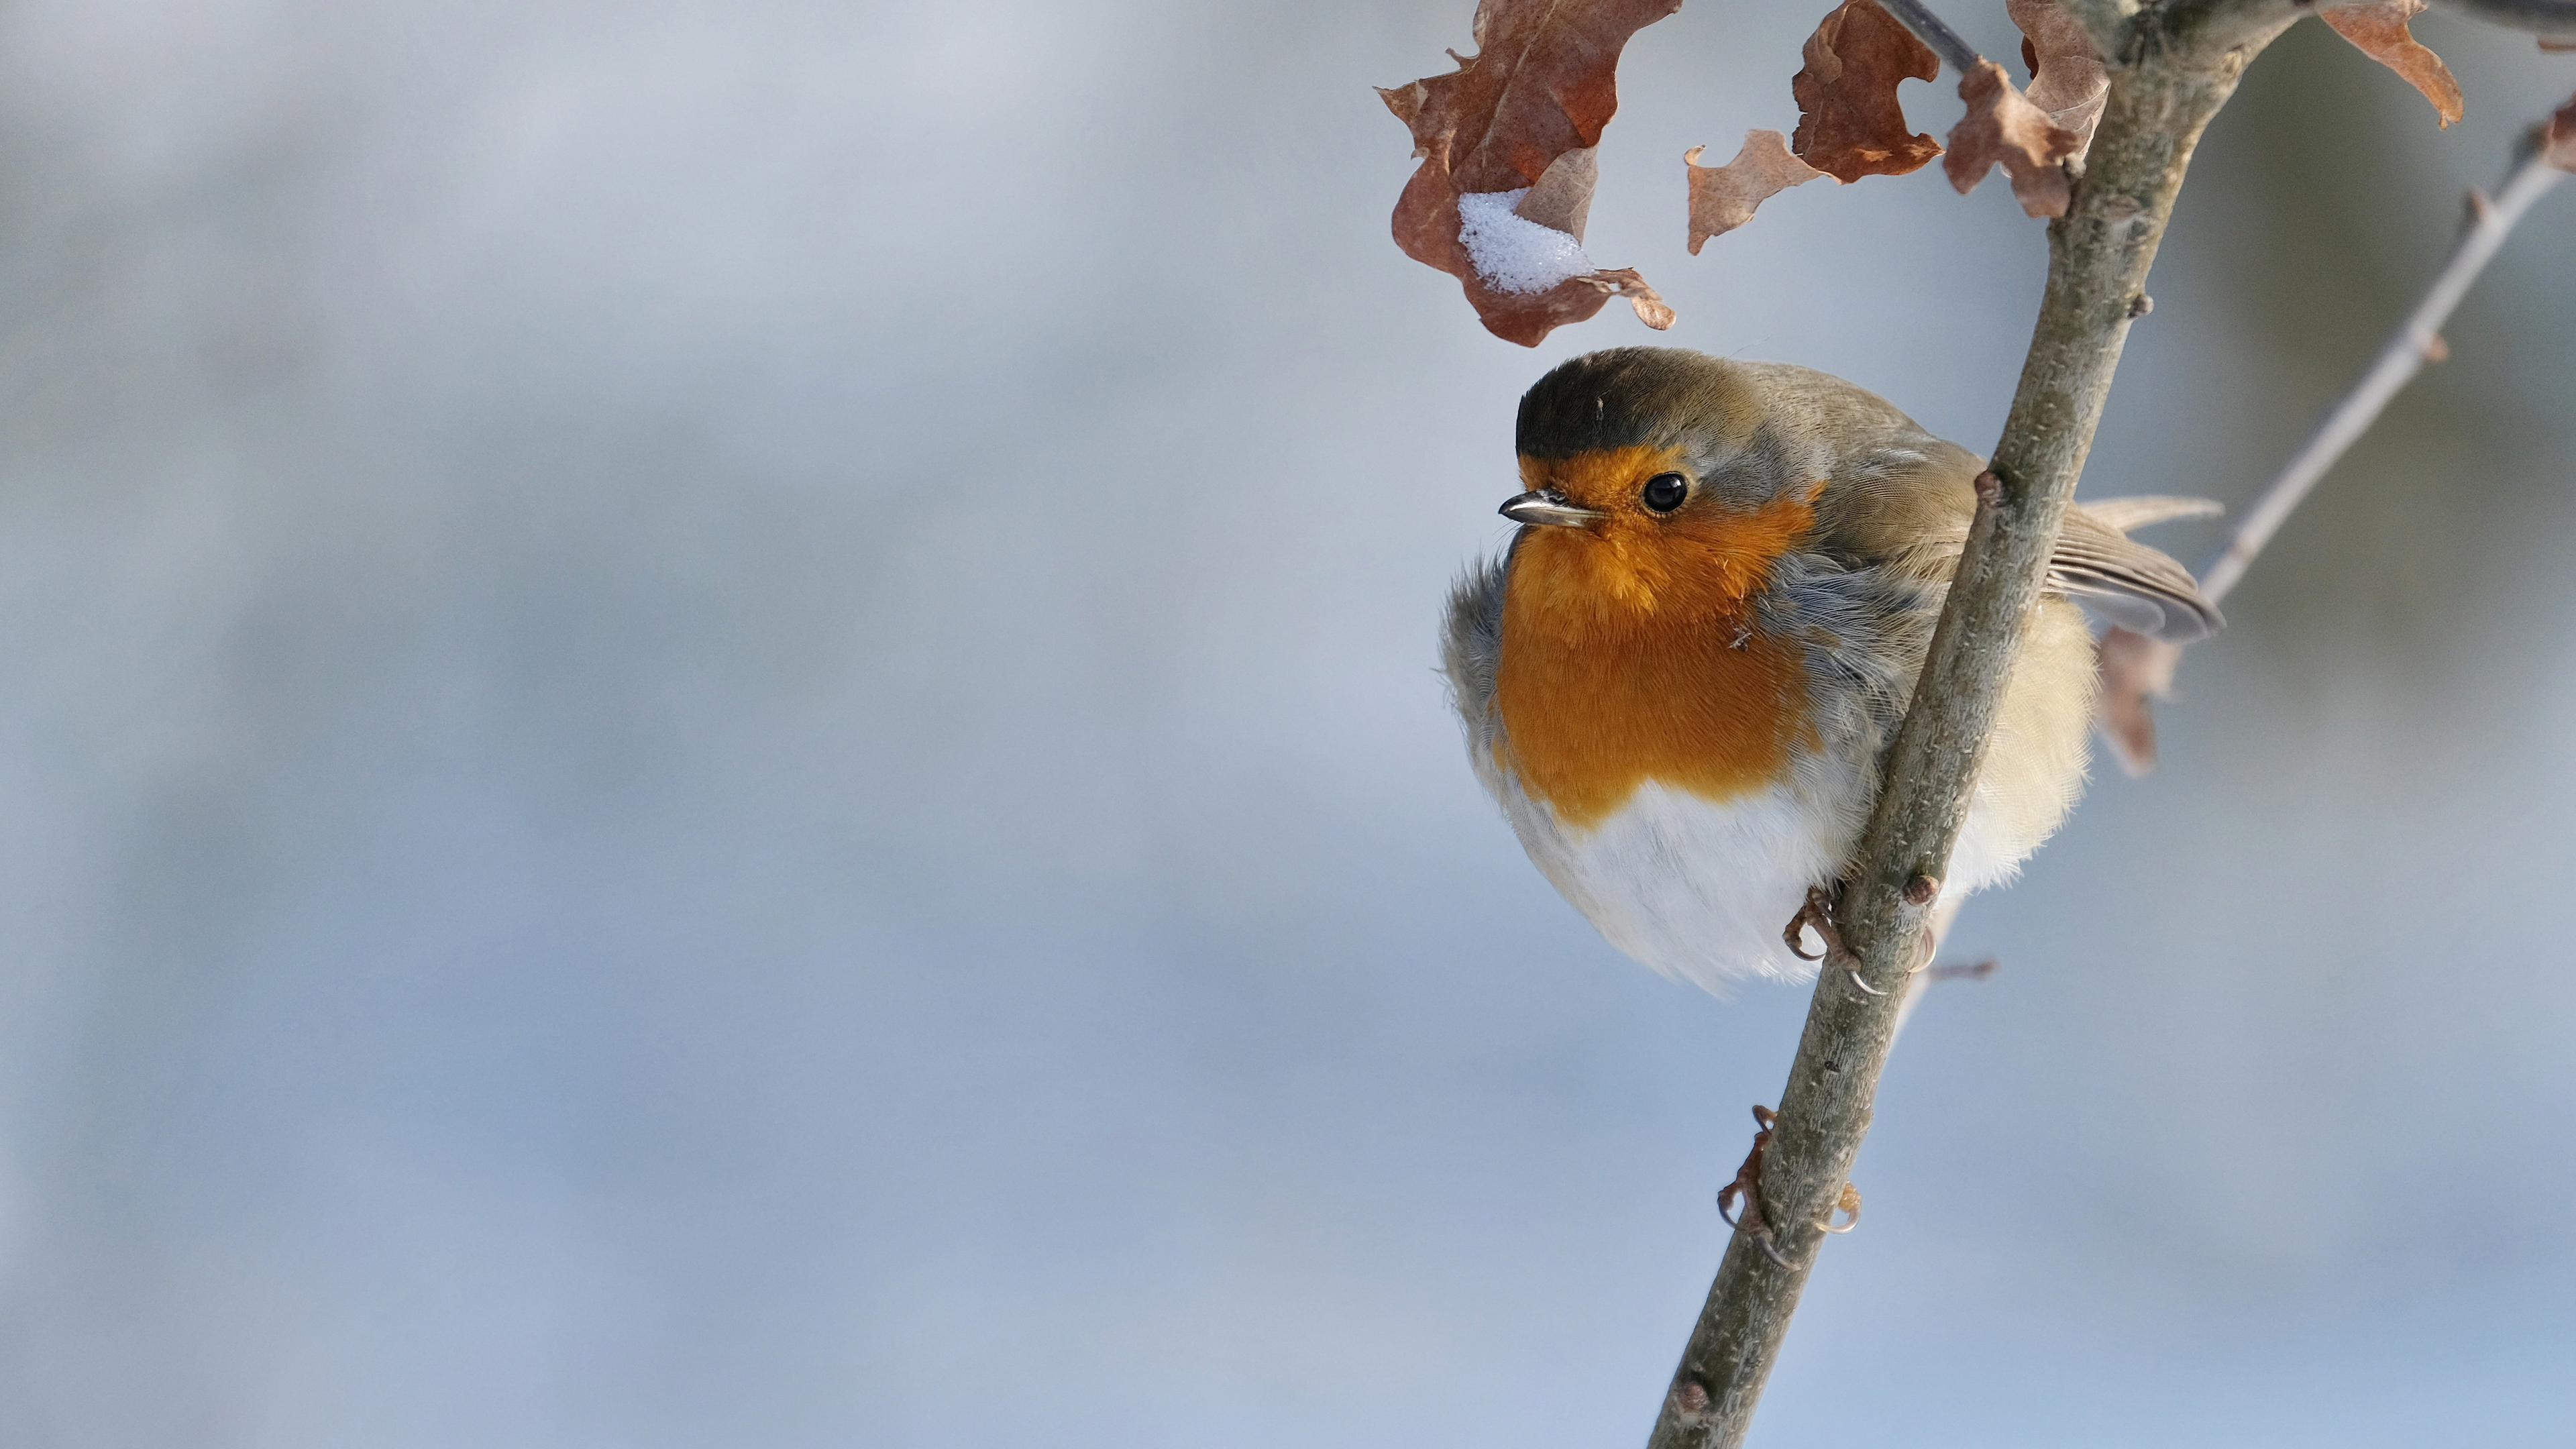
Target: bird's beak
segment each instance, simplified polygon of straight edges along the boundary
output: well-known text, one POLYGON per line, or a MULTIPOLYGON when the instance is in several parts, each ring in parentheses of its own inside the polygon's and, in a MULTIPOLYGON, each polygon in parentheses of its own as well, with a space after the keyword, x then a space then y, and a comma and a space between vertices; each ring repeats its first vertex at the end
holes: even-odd
POLYGON ((1555 487, 1520 493, 1499 506, 1501 515, 1517 523, 1531 525, 1577 527, 1608 516, 1602 512, 1572 505, 1555 487))

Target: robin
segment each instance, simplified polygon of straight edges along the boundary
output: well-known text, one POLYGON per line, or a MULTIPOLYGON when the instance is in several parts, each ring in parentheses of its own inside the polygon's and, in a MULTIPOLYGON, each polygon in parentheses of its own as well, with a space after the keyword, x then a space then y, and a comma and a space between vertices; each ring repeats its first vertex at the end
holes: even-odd
MULTIPOLYGON (((1520 526, 1503 556, 1471 567, 1449 598, 1443 659, 1475 767, 1540 870, 1615 946, 1658 971, 1715 990, 1746 975, 1798 980, 1814 970, 1782 938, 1811 889, 1835 879, 1860 833, 1972 519, 1980 457, 1932 435, 1884 400, 1842 379, 1798 366, 1727 361, 1680 349, 1633 347, 1593 353, 1556 366, 1522 397, 1516 428, 1522 491, 1499 510, 1520 526)), ((2152 638, 2189 642, 2219 627, 2219 616, 2178 562, 2125 536, 2146 523, 2215 511, 2201 500, 2130 497, 2069 510, 1942 891, 1940 921, 1970 892, 2007 880, 2068 813, 2083 784, 2096 686, 2093 640, 2083 608, 2152 638)))

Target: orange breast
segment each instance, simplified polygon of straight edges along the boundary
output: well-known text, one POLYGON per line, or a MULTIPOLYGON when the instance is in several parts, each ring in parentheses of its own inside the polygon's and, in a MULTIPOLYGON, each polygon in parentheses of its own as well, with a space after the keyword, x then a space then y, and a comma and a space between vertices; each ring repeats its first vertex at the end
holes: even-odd
POLYGON ((1570 826, 1591 827, 1614 813, 1648 780, 1719 801, 1759 791, 1784 776, 1792 750, 1815 739, 1805 717, 1806 681, 1801 655, 1793 643, 1758 633, 1750 600, 1768 564, 1812 526, 1812 511, 1803 502, 1783 498, 1761 509, 1686 528, 1638 518, 1588 530, 1531 529, 1512 559, 1495 687, 1509 755, 1498 759, 1570 826))

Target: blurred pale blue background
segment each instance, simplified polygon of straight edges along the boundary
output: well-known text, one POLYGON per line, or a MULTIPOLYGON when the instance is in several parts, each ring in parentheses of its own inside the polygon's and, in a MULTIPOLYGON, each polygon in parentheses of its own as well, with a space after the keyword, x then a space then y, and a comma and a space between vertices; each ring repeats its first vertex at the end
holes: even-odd
MULTIPOLYGON (((1538 879, 1470 780, 1432 668, 1434 614, 1452 571, 1502 538, 1514 398, 1551 358, 1646 336, 1619 308, 1529 354, 1479 332, 1449 281, 1401 259, 1384 236, 1407 141, 1366 88, 1441 70, 1469 0, 1320 6, 320 3, 316 0, 40 0, 0 15, 0 1443, 29 1446, 1618 1445, 1639 1442, 1723 1239, 1711 1202, 1784 1074, 1805 992, 1709 1000, 1617 959, 1538 879)), ((1767 1445, 2405 1445, 2556 1437, 2576 1418, 2575 979, 2556 921, 2573 870, 2576 185, 2538 210, 2449 331, 2456 357, 2405 398, 2230 602, 2236 628, 2189 659, 2157 777, 2108 779, 2018 888, 1973 907, 1955 945, 2007 969, 1932 998, 1909 1029, 1858 1172, 1870 1217, 1820 1271, 1764 1408, 1767 1445)), ((2312 25, 2268 55, 2208 141, 2086 487, 2248 496, 2357 367, 2439 258, 2465 186, 2497 177, 2511 133, 2576 83, 2576 61, 2436 17, 2419 24, 2467 83, 2470 120, 2442 133, 2419 97, 2312 25)), ((1784 123, 1806 10, 1698 1, 1634 45, 1591 233, 1604 264, 1642 266, 1682 313, 1673 343, 1842 371, 1980 449, 1997 431, 2036 295, 2042 240, 1996 183, 1962 200, 1936 174, 1781 196, 1749 230, 1683 255, 1679 153, 1784 123)), ((1999 5, 1948 7, 1989 54, 2013 49, 1999 5)))

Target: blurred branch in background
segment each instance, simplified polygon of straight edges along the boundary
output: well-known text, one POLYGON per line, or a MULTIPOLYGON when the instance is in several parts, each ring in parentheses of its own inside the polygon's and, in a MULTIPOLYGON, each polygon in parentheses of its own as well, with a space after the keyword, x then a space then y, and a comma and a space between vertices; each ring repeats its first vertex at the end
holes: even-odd
MULTIPOLYGON (((2384 409, 2427 366, 2449 355, 2439 331, 2521 218, 2576 167, 2576 96, 2526 135, 2520 159, 2495 197, 2469 192, 2467 221, 2448 259, 2417 306, 2391 334, 2375 360, 2249 508, 2227 543, 2201 571, 2202 593, 2214 604, 2229 593, 2288 517, 2340 457, 2368 430, 2384 409)), ((2152 700, 2168 697, 2183 647, 2112 626, 2099 643, 2102 733, 2122 767, 2134 777, 2154 767, 2156 747, 2152 700)))
POLYGON ((2535 33, 2549 40, 2576 40, 2576 0, 2433 0, 2436 7, 2495 25, 2535 33))

